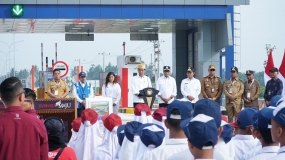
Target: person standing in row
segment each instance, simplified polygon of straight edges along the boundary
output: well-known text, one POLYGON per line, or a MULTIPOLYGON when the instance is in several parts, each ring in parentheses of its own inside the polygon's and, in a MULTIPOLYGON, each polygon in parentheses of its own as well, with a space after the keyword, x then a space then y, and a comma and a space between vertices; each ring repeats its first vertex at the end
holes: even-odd
POLYGON ((242 95, 244 91, 244 86, 243 81, 238 78, 238 68, 234 66, 234 67, 231 68, 231 78, 226 80, 223 87, 225 96, 226 96, 226 109, 228 116, 229 121, 230 123, 235 121, 234 119, 241 110, 242 106, 242 95))
POLYGON ((266 106, 270 106, 270 102, 271 98, 275 96, 276 95, 282 95, 283 87, 283 82, 278 78, 278 74, 279 70, 278 69, 274 67, 274 68, 270 70, 271 79, 268 81, 265 88, 264 97, 265 102, 266 106))
POLYGON ((75 98, 76 98, 78 103, 77 112, 77 117, 81 117, 81 114, 84 109, 85 109, 86 103, 86 98, 92 98, 94 97, 94 93, 93 89, 91 85, 91 83, 86 82, 86 73, 84 72, 80 72, 79 75, 79 82, 75 83, 74 85, 73 94, 75 98))
POLYGON ((103 97, 108 97, 112 98, 113 102, 113 113, 118 114, 119 104, 120 106, 121 93, 121 89, 120 85, 116 82, 115 75, 113 72, 109 72, 106 77, 106 79, 105 83, 102 88, 102 93, 103 97))
POLYGON ((194 77, 195 72, 193 68, 192 67, 188 67, 187 72, 187 78, 183 80, 182 79, 181 86, 181 91, 184 98, 185 99, 189 100, 193 105, 193 108, 195 104, 199 99, 198 97, 201 92, 201 85, 199 80, 195 78, 194 77))
POLYGON ((51 98, 68 98, 68 93, 69 95, 70 90, 66 82, 66 81, 60 79, 61 74, 59 69, 54 69, 53 72, 53 80, 49 81, 45 89, 45 93, 51 98))
POLYGON ((159 92, 158 95, 158 99, 159 107, 167 107, 174 99, 174 98, 177 94, 176 80, 172 77, 170 75, 170 66, 164 66, 163 69, 163 74, 165 75, 159 78, 158 79, 156 84, 156 88, 159 92))
POLYGON ((138 73, 139 75, 133 77, 132 86, 131 84, 133 96, 133 107, 140 103, 144 103, 143 97, 140 95, 139 91, 143 89, 148 87, 152 87, 151 81, 150 78, 144 75, 145 73, 145 68, 146 68, 145 64, 139 64, 138 67, 138 73))
POLYGON ((247 69, 246 74, 248 81, 244 82, 244 91, 243 95, 244 105, 245 108, 250 107, 255 107, 258 111, 259 109, 258 99, 260 92, 260 87, 259 82, 254 79, 254 72, 250 70, 248 70, 247 69))
POLYGON ((208 68, 209 75, 204 77, 203 78, 201 84, 201 90, 203 97, 203 98, 207 98, 216 101, 219 105, 220 103, 220 97, 222 93, 223 89, 223 85, 220 77, 219 77, 215 75, 216 67, 214 65, 210 65, 208 68))

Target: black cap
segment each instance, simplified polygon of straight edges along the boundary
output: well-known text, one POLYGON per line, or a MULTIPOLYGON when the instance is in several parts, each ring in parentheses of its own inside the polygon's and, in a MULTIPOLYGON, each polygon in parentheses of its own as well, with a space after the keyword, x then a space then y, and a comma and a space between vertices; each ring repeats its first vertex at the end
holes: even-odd
POLYGON ((189 67, 188 66, 187 72, 195 72, 194 69, 195 68, 189 67))
POLYGON ((254 73, 255 72, 251 70, 247 70, 246 73, 246 75, 250 75, 254 73))
POLYGON ((60 119, 56 117, 51 117, 47 119, 44 122, 44 124, 48 133, 50 133, 50 135, 58 135, 60 133, 64 132, 64 126, 61 119, 60 119))
POLYGON ((269 70, 271 73, 275 72, 279 72, 279 70, 275 67, 269 70))
POLYGON ((164 65, 163 70, 170 70, 170 66, 165 66, 164 65))
POLYGON ((238 68, 234 66, 231 68, 231 72, 238 72, 238 68))

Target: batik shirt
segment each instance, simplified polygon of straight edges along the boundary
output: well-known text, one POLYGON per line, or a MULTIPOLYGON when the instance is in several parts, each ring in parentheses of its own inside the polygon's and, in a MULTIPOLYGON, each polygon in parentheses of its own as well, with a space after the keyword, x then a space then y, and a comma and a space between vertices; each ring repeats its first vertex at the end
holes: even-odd
POLYGON ((283 85, 282 81, 278 78, 276 79, 272 79, 267 82, 264 95, 264 99, 267 101, 270 101, 273 96, 278 95, 282 95, 283 85))

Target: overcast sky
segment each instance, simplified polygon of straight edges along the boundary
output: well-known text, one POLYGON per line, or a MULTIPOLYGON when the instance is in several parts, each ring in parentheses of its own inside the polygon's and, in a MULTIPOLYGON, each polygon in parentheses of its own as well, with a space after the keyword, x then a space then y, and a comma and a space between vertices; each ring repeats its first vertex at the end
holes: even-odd
MULTIPOLYGON (((126 41, 126 53, 130 55, 137 54, 141 55, 143 60, 148 64, 149 64, 151 60, 150 55, 153 51, 153 44, 149 42, 137 41, 129 41, 129 34, 95 34, 95 42, 65 42, 64 38, 64 34, 15 34, 15 41, 25 40, 15 45, 16 53, 16 69, 30 68, 32 64, 37 65, 41 68, 41 50, 40 43, 44 43, 44 58, 48 56, 49 58, 49 65, 51 65, 51 59, 54 59, 55 55, 55 43, 58 43, 58 60, 66 61, 70 67, 73 67, 79 63, 76 59, 80 59, 85 68, 89 68, 92 63, 103 65, 103 57, 97 54, 103 52, 112 54, 110 56, 106 56, 105 65, 109 62, 116 64, 116 56, 123 54, 122 42, 126 41)), ((241 6, 241 57, 237 56, 237 61, 236 66, 243 72, 246 70, 251 69, 257 71, 263 71, 263 61, 267 59, 267 55, 265 51, 265 44, 271 44, 277 47, 273 54, 275 66, 279 68, 283 55, 285 47, 285 34, 284 30, 285 26, 284 14, 285 2, 284 0, 276 0, 273 2, 265 0, 250 0, 250 6, 241 6)), ((172 34, 160 34, 159 39, 166 42, 161 43, 162 58, 161 67, 164 65, 172 65, 172 34)), ((8 52, 9 48, 4 44, 0 43, 0 69, 0 74, 4 74, 5 69, 3 63, 6 59, 5 54, 1 52, 8 52)), ((3 41, 9 44, 13 43, 13 34, 0 34, 0 41, 3 41)), ((11 60, 10 67, 13 68, 14 64, 13 51, 10 55, 11 60)), ((13 50, 13 45, 10 50, 13 50)), ((9 67, 9 62, 7 66, 9 67)))

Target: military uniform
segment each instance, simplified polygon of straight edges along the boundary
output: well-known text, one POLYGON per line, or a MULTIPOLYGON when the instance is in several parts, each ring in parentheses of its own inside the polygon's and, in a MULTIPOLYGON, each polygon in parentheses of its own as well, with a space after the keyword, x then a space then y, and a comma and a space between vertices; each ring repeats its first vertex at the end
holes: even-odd
MULTIPOLYGON (((70 90, 66 82, 67 81, 62 80, 61 79, 59 83, 57 83, 53 80, 52 80, 50 81, 49 81, 45 89, 45 92, 49 92, 55 95, 60 96, 64 94, 65 92, 69 92, 70 90), (57 95, 56 93, 57 91, 57 95)), ((64 98, 68 98, 68 94, 67 96, 64 98)))
MULTIPOLYGON (((215 75, 212 77, 210 77, 209 75, 204 77, 203 78, 201 82, 201 91, 204 99, 205 98, 215 98, 217 103, 220 104, 220 97, 222 93, 223 89, 223 87, 222 83, 221 78, 215 75)), ((209 71, 210 69, 214 69, 216 68, 212 65, 209 66, 209 71)))
MULTIPOLYGON (((258 111, 259 109, 258 99, 260 92, 260 87, 259 82, 254 79, 251 81, 244 82, 244 91, 243 95, 244 105, 245 109, 247 107, 256 107, 258 111), (250 99, 250 102, 247 102, 246 99, 250 99)), ((250 75, 253 74, 253 71, 248 70, 246 73, 246 75, 250 75)))
MULTIPOLYGON (((235 78, 232 82, 232 78, 226 80, 223 87, 224 92, 226 99, 226 108, 228 115, 229 122, 233 122, 233 118, 237 116, 237 114, 241 111, 242 107, 242 97, 244 90, 244 82, 241 80, 237 78, 235 78), (229 96, 234 96, 235 98, 234 100, 230 100, 229 96)), ((234 68, 233 66, 232 71, 236 71, 238 72, 236 67, 234 68)))

